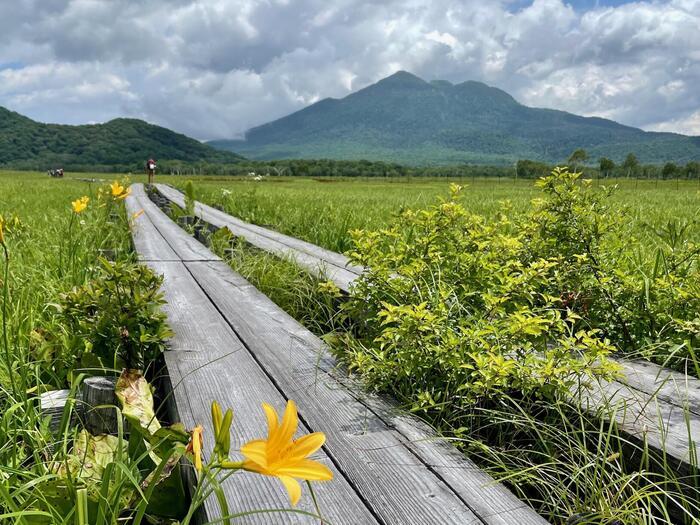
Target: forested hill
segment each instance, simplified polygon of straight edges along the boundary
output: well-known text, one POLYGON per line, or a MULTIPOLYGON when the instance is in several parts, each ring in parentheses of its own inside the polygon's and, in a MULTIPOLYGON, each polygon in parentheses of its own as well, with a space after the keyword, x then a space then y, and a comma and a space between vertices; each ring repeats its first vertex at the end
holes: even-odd
POLYGON ((211 145, 257 159, 298 158, 364 159, 419 164, 452 164, 464 162, 488 164, 506 164, 524 158, 554 163, 564 161, 576 148, 584 148, 593 160, 604 156, 620 162, 630 151, 645 163, 682 162, 700 159, 700 138, 668 133, 647 132, 600 118, 587 118, 565 112, 524 106, 504 91, 473 81, 455 84, 445 81, 427 82, 407 72, 400 72, 341 99, 326 99, 278 120, 249 130, 244 141, 212 141, 211 145))
POLYGON ((185 163, 201 162, 214 163, 230 163, 239 161, 242 157, 233 153, 221 151, 195 140, 162 127, 152 125, 140 120, 120 118, 103 124, 74 126, 39 123, 19 114, 0 107, 0 165, 7 167, 27 168, 44 170, 53 167, 62 167, 68 169, 93 169, 98 170, 111 168, 124 170, 139 169, 148 158, 155 158, 161 161, 181 161, 185 163))

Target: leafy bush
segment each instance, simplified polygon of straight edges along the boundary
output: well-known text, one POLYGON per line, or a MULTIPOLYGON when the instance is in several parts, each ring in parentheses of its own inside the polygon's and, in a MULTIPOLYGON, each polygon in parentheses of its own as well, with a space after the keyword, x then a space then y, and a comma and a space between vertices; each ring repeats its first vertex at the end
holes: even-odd
POLYGON ((660 233, 653 260, 630 255, 626 210, 609 204, 615 188, 595 187, 578 173, 558 168, 537 183, 544 195, 534 201, 531 213, 511 219, 507 204, 493 221, 467 211, 459 201, 460 188, 453 185, 452 198, 421 211, 402 211, 391 226, 379 231, 351 231, 354 248, 349 254, 353 262, 370 269, 359 279, 345 313, 356 322, 354 337, 346 337, 347 349, 339 355, 374 388, 393 391, 418 410, 439 408, 441 415, 481 403, 505 393, 512 396, 562 398, 577 381, 595 377, 609 378, 617 367, 606 358, 615 350, 633 354, 658 352, 661 345, 677 359, 697 344, 700 306, 700 280, 697 265, 699 248, 684 238, 685 229, 672 223, 660 233))
POLYGON ((61 295, 61 303, 57 307, 57 321, 63 332, 60 337, 66 340, 60 355, 53 357, 56 363, 46 364, 54 367, 53 372, 66 374, 77 367, 95 367, 119 370, 123 368, 142 369, 152 362, 163 349, 170 332, 166 324, 166 317, 158 308, 165 303, 159 289, 162 279, 145 266, 128 262, 111 263, 102 259, 98 275, 86 284, 61 295))
POLYGON ((611 376, 615 368, 606 358, 614 348, 595 330, 576 327, 577 316, 564 306, 558 290, 563 259, 559 257, 532 257, 527 246, 527 231, 503 215, 490 224, 482 217, 471 214, 457 202, 460 187, 453 187, 452 199, 421 211, 404 211, 390 228, 377 232, 352 232, 355 250, 350 253, 353 262, 367 266, 370 270, 359 280, 348 308, 348 314, 359 321, 359 338, 350 338, 350 351, 343 356, 352 369, 359 371, 375 388, 396 390, 411 401, 413 409, 427 409, 450 405, 470 405, 503 392, 552 397, 565 393, 582 376, 611 376))
POLYGON ((613 208, 609 200, 616 188, 594 189, 590 181, 581 180, 579 174, 557 169, 551 176, 540 179, 538 183, 546 198, 536 200, 533 211, 524 225, 530 258, 547 257, 560 257, 562 261, 560 272, 561 291, 564 304, 582 318, 582 323, 600 330, 619 350, 632 355, 656 356, 663 360, 670 358, 677 366, 685 366, 681 358, 689 356, 697 345, 700 307, 700 247, 689 240, 690 223, 671 220, 661 227, 651 229, 651 235, 646 240, 634 235, 627 226, 632 221, 626 208, 613 208), (650 256, 629 247, 642 245, 646 242, 651 244, 650 256))

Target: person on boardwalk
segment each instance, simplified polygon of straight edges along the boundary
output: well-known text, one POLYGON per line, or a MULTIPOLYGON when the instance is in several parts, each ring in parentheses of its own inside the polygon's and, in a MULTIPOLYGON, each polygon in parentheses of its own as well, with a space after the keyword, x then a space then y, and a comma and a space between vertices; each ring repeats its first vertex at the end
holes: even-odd
POLYGON ((149 159, 146 163, 146 172, 148 176, 148 184, 152 184, 155 173, 157 167, 156 162, 154 159, 149 159))

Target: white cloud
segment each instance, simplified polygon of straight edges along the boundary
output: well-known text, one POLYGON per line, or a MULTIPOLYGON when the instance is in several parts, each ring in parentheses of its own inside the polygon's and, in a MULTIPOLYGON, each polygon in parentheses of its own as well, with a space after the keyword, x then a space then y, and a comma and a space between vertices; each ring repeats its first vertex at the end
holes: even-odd
POLYGON ((507 90, 523 103, 612 118, 631 125, 700 135, 700 31, 700 0, 640 1, 618 6, 579 10, 560 0, 535 0, 527 6, 507 0, 215 0, 19 0, 0 5, 0 64, 22 64, 0 71, 0 104, 39 119, 72 123, 103 120, 118 116, 138 116, 203 139, 239 136, 245 129, 279 117, 327 96, 341 97, 401 68, 428 79, 481 80, 507 90))

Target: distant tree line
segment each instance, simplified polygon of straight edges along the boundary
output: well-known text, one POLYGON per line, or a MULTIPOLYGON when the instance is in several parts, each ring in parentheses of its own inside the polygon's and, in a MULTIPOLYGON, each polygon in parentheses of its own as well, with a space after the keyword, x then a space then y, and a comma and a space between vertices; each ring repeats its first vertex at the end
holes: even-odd
MULTIPOLYGON (((577 149, 563 162, 556 164, 524 159, 518 161, 512 165, 499 166, 468 164, 440 166, 412 166, 391 162, 360 160, 302 159, 261 161, 243 160, 236 162, 223 162, 217 158, 213 162, 158 159, 159 174, 190 175, 246 176, 252 174, 266 176, 316 177, 407 178, 414 177, 457 178, 485 177, 535 179, 549 174, 555 165, 567 165, 573 169, 583 171, 587 177, 596 178, 692 179, 700 179, 700 161, 691 161, 684 165, 671 162, 663 164, 641 164, 632 152, 619 164, 608 158, 590 160, 585 149, 577 149)), ((64 167, 65 171, 111 173, 143 173, 145 160, 111 164, 82 162, 54 157, 51 163, 36 159, 0 164, 0 167, 44 171, 50 168, 64 167)))
MULTIPOLYGON (((619 164, 608 158, 604 157, 600 158, 596 164, 591 165, 586 150, 578 149, 571 154, 566 163, 570 168, 582 171, 587 175, 599 178, 617 178, 668 179, 700 179, 700 161, 690 161, 684 165, 670 162, 661 165, 653 164, 641 164, 633 153, 629 153, 623 162, 619 164)), ((516 165, 517 176, 521 178, 536 178, 547 175, 552 169, 552 165, 540 162, 528 160, 519 160, 516 165)))

